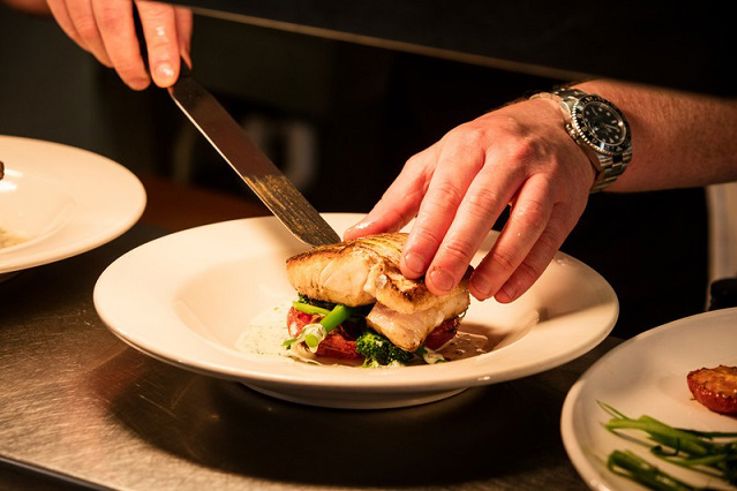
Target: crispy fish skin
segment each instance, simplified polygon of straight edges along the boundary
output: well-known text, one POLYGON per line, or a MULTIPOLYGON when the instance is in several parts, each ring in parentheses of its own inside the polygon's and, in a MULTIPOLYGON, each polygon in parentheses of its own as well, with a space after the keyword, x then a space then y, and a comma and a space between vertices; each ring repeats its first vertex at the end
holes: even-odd
POLYGON ((406 233, 389 233, 374 235, 350 241, 317 247, 287 259, 287 271, 289 282, 299 293, 314 299, 352 306, 366 305, 379 302, 400 313, 409 314, 430 308, 443 302, 448 298, 467 291, 466 283, 471 270, 466 275, 460 285, 446 295, 436 296, 429 291, 422 280, 411 280, 402 275, 399 268, 400 255, 407 238, 406 233))
POLYGON ((314 299, 352 306, 376 304, 367 318, 369 325, 388 338, 396 345, 408 351, 416 350, 432 330, 445 320, 465 312, 470 302, 467 285, 471 267, 460 284, 446 295, 436 296, 429 291, 422 280, 411 280, 400 274, 399 263, 402 249, 407 239, 407 233, 389 233, 367 236, 356 240, 321 246, 287 259, 287 270, 289 282, 299 293, 314 299))

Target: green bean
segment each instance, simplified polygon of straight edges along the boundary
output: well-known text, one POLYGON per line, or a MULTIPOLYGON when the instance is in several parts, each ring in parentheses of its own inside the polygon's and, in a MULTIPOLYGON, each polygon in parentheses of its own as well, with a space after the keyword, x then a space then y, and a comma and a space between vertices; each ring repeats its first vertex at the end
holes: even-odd
POLYGON ((292 304, 294 309, 304 313, 316 315, 322 315, 324 316, 329 314, 330 310, 326 309, 303 302, 296 301, 292 304))
MULTIPOLYGON (((666 462, 722 479, 733 485, 737 484, 737 440, 727 441, 716 441, 734 435, 734 433, 718 432, 704 432, 688 429, 672 427, 652 417, 644 415, 637 419, 630 418, 606 403, 598 403, 612 418, 603 426, 613 433, 619 435, 618 430, 637 430, 645 432, 650 440, 658 444, 650 446, 651 453, 666 462)), ((609 457, 607 465, 611 471, 634 480, 652 489, 661 490, 684 490, 699 489, 669 475, 632 452, 615 450, 609 457)))
POLYGON ((351 316, 351 309, 344 305, 338 304, 324 317, 320 320, 320 324, 324 327, 327 332, 330 332, 341 324, 351 316))

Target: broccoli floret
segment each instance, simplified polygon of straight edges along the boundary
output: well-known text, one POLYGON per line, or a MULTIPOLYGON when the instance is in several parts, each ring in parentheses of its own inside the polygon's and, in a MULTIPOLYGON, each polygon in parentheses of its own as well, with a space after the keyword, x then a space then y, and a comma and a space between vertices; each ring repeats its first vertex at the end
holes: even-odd
POLYGON ((356 352, 365 357, 364 364, 365 367, 373 367, 407 363, 414 357, 413 353, 401 349, 393 344, 385 337, 371 330, 367 329, 356 341, 356 352))
POLYGON ((298 294, 299 302, 316 306, 327 310, 331 310, 337 304, 333 303, 314 299, 302 294, 298 294))

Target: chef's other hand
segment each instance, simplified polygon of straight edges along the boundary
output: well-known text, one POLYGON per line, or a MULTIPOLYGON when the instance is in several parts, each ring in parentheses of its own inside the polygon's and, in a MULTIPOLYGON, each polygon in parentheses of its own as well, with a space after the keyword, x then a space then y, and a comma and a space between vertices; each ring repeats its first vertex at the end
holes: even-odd
POLYGON ((81 47, 94 55, 99 62, 108 67, 114 68, 124 82, 134 90, 142 90, 148 87, 152 77, 155 84, 162 88, 170 86, 178 79, 180 68, 180 59, 184 59, 187 64, 191 64, 189 55, 192 29, 192 13, 190 9, 156 2, 136 0, 47 0, 51 12, 65 33, 81 47), (149 75, 143 60, 135 28, 133 11, 136 7, 140 17, 148 55, 149 75))
POLYGON ((494 246, 476 268, 470 280, 469 291, 480 300, 494 297, 501 302, 511 302, 525 292, 542 273, 582 214, 594 179, 594 170, 588 158, 565 131, 560 108, 551 100, 537 99, 512 104, 454 128, 439 141, 409 159, 400 174, 366 218, 345 233, 346 240, 369 234, 398 230, 417 216, 402 254, 400 266, 403 274, 411 279, 425 275, 425 284, 432 293, 440 295, 448 292, 460 282, 469 264, 493 225, 507 205, 511 204, 509 218, 494 246))

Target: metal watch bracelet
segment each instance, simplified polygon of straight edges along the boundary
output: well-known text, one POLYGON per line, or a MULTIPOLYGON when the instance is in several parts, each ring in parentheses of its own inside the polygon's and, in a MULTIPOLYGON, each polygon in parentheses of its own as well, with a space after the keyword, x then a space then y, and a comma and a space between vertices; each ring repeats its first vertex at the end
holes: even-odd
POLYGON ((615 105, 599 96, 587 93, 579 89, 567 88, 562 88, 549 92, 542 92, 532 95, 530 99, 544 98, 553 100, 558 103, 564 116, 564 126, 569 135, 584 153, 594 168, 596 175, 594 182, 590 190, 591 193, 599 192, 615 181, 624 171, 632 158, 632 148, 629 144, 621 154, 611 154, 598 151, 584 141, 585 139, 574 127, 572 122, 574 107, 582 98, 589 97, 598 99, 613 109, 622 119, 629 133, 629 128, 623 114, 615 105))

